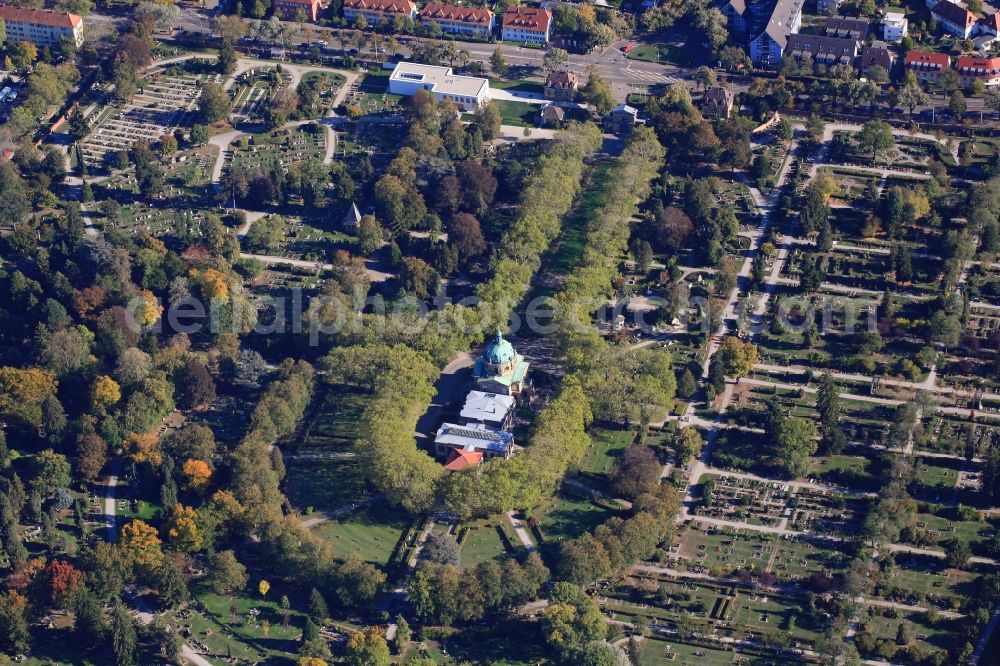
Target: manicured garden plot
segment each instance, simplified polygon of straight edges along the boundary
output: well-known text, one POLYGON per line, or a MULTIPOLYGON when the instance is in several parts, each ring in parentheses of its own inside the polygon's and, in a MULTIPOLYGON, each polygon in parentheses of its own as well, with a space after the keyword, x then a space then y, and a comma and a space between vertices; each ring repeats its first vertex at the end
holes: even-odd
POLYGON ((383 567, 387 564, 403 534, 410 525, 410 521, 405 518, 402 513, 395 511, 383 503, 377 503, 367 508, 338 520, 323 523, 312 530, 318 535, 331 543, 338 557, 355 554, 368 562, 383 567))
POLYGON ((801 537, 784 537, 777 542, 776 551, 771 562, 771 571, 782 581, 800 581, 816 573, 825 573, 843 570, 851 559, 847 554, 839 550, 836 542, 825 541, 821 539, 808 539, 801 537))
POLYGON ((896 565, 886 588, 877 590, 885 596, 898 596, 899 599, 920 601, 937 598, 945 600, 945 606, 960 602, 961 597, 969 593, 968 584, 976 578, 974 574, 948 567, 941 561, 900 553, 895 556, 896 565))
POLYGON ((741 659, 746 659, 738 653, 682 644, 677 642, 651 638, 645 638, 639 666, 720 666, 736 663, 741 659))
POLYGON ((717 530, 713 528, 699 528, 696 518, 691 527, 684 529, 677 539, 676 555, 682 559, 712 570, 718 569, 727 572, 742 568, 752 568, 759 572, 765 570, 774 548, 774 535, 748 530, 734 530, 728 527, 717 530))

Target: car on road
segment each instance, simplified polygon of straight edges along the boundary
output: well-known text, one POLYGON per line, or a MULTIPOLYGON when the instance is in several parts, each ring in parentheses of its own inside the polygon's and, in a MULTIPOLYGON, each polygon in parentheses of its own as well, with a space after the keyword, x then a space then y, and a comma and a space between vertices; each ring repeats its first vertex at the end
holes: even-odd
POLYGON ((635 43, 628 43, 622 48, 622 52, 626 54, 633 50, 635 45, 633 44, 635 43))

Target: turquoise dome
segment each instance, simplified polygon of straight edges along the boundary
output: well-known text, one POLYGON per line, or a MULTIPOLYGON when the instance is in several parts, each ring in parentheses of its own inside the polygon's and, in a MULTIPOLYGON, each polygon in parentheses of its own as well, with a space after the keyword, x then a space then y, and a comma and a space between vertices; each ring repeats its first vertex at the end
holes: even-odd
POLYGON ((502 366, 507 364, 514 360, 515 356, 515 352, 513 347, 508 341, 503 338, 502 333, 498 330, 494 339, 487 345, 484 355, 484 360, 488 363, 498 366, 502 366))

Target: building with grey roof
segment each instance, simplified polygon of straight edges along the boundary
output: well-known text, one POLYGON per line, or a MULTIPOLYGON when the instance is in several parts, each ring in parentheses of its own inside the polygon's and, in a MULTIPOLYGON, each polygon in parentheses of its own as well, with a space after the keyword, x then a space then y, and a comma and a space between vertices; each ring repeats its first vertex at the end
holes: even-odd
POLYGON ((830 65, 840 64, 851 65, 858 54, 859 44, 856 40, 825 36, 825 35, 797 34, 788 37, 785 54, 800 60, 808 55, 814 63, 830 65))
POLYGON ((766 12, 765 2, 752 2, 744 14, 750 13, 752 20, 747 22, 750 39, 749 44, 750 58, 754 64, 764 67, 777 67, 785 51, 789 36, 798 33, 801 23, 804 0, 778 0, 770 5, 770 11, 766 12))

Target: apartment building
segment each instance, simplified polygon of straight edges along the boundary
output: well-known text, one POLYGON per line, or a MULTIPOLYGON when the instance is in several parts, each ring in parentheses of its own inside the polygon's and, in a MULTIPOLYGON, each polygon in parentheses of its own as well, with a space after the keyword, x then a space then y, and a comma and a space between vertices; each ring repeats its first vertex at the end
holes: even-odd
POLYGON ((417 6, 412 0, 343 0, 343 14, 345 19, 352 22, 358 16, 363 16, 369 25, 376 26, 383 22, 391 22, 397 17, 415 19, 417 15, 417 6))
POLYGON ((25 41, 41 47, 57 47, 63 37, 71 39, 77 47, 83 45, 83 19, 79 16, 68 13, 0 5, 0 17, 6 24, 6 41, 15 43, 25 41))
POLYGON ((316 22, 318 19, 321 6, 319 0, 273 0, 272 5, 275 14, 281 18, 287 20, 295 19, 297 12, 301 9, 306 15, 309 21, 316 22))
POLYGON ((936 81, 944 71, 950 68, 951 58, 946 54, 918 51, 909 51, 904 58, 904 67, 913 72, 918 80, 928 82, 936 81))
POLYGON ((508 8, 503 15, 502 24, 502 40, 507 41, 534 43, 548 43, 549 39, 552 20, 551 10, 531 7, 517 6, 508 8))
POLYGON ((461 35, 484 38, 489 37, 493 32, 495 25, 495 17, 491 10, 484 8, 458 6, 445 3, 432 2, 426 5, 419 13, 420 23, 426 27, 431 24, 437 24, 443 32, 461 35))

